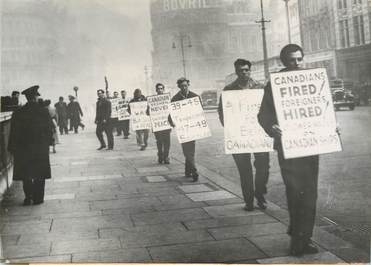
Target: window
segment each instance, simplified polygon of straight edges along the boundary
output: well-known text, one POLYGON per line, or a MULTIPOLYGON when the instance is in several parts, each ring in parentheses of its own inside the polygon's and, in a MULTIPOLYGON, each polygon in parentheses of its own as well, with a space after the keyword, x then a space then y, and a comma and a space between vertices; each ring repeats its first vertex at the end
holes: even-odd
POLYGON ((341 20, 340 23, 340 36, 341 46, 344 47, 349 47, 350 43, 349 42, 349 35, 348 20, 341 20))
POLYGON ((362 0, 353 0, 353 5, 362 4, 362 0))
POLYGON ((363 21, 363 15, 359 15, 361 16, 357 16, 353 17, 353 24, 354 36, 354 40, 356 45, 364 44, 365 42, 364 26, 363 21))
POLYGON ((346 9, 347 7, 347 0, 338 0, 338 9, 344 9, 342 8, 346 9))

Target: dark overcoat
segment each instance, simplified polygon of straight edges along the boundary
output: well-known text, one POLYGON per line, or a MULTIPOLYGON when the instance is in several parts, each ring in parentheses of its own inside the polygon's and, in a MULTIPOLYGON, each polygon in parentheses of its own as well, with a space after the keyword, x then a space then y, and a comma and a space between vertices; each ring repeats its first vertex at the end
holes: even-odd
POLYGON ((46 179, 51 178, 51 173, 49 155, 49 145, 52 140, 52 122, 47 109, 34 102, 29 102, 22 107, 14 112, 11 119, 11 126, 9 140, 8 149, 14 156, 13 180, 22 180, 31 178, 42 179, 46 179))
POLYGON ((80 114, 82 117, 83 115, 80 105, 77 101, 72 101, 74 102, 70 102, 67 107, 68 112, 68 116, 72 125, 72 126, 77 127, 79 124, 81 120, 80 118, 80 114))
POLYGON ((58 125, 61 126, 67 125, 68 114, 67 111, 67 104, 64 102, 59 102, 54 105, 55 106, 58 117, 58 125))

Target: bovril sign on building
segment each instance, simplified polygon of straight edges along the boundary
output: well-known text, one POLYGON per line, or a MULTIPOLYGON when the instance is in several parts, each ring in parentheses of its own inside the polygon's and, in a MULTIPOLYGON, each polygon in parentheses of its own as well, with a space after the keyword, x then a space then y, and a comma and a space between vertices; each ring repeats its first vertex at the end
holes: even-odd
POLYGON ((191 9, 195 9, 212 8, 220 6, 222 1, 220 0, 162 0, 162 11, 166 12, 171 11, 180 10, 191 9))

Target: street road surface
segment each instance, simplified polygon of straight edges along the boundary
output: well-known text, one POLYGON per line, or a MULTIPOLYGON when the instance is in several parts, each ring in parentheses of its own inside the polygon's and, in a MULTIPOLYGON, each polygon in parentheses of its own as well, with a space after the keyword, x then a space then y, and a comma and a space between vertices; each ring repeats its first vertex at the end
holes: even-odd
MULTIPOLYGON (((334 226, 334 233, 341 233, 344 238, 362 247, 367 251, 369 247, 369 240, 371 233, 371 183, 370 179, 371 173, 371 107, 358 107, 353 111, 345 110, 336 112, 337 119, 341 132, 341 137, 343 148, 342 152, 320 155, 320 168, 317 210, 317 214, 334 226)), ((225 155, 223 143, 223 130, 218 119, 217 111, 213 111, 206 114, 212 133, 212 137, 198 141, 196 153, 198 163, 220 174, 225 178, 239 185, 239 175, 231 155, 225 155)), ((271 161, 270 176, 267 199, 286 209, 286 200, 285 191, 275 153, 271 153, 271 161)), ((173 138, 173 146, 178 144, 173 138)))

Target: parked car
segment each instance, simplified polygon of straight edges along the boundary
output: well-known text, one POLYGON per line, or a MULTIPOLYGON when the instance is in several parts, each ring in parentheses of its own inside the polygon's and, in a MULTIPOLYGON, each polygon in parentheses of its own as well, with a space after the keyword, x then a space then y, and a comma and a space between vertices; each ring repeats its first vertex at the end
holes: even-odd
POLYGON ((336 88, 338 89, 332 89, 332 94, 333 102, 335 109, 335 110, 339 110, 340 108, 345 107, 349 108, 350 110, 354 110, 356 104, 355 103, 355 98, 351 91, 349 90, 344 89, 340 89, 336 88))

